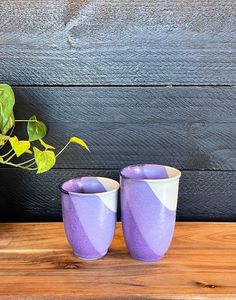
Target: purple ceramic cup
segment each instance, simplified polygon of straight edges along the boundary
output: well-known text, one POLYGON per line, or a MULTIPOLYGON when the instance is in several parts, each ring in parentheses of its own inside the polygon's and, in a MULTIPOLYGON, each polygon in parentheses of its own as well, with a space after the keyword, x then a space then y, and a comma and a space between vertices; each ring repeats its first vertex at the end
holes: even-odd
POLYGON ((181 172, 174 168, 160 165, 150 164, 141 164, 139 165, 132 165, 125 168, 120 172, 121 194, 121 201, 122 223, 125 240, 131 256, 136 259, 147 262, 156 261, 162 259, 169 247, 172 239, 175 225, 179 182, 181 172))
POLYGON ((67 238, 74 252, 74 254, 80 258, 89 260, 101 258, 106 254, 113 239, 115 229, 117 209, 117 202, 119 183, 111 179, 100 177, 82 177, 80 178, 72 179, 63 183, 59 186, 61 194, 63 218, 65 231, 67 238))

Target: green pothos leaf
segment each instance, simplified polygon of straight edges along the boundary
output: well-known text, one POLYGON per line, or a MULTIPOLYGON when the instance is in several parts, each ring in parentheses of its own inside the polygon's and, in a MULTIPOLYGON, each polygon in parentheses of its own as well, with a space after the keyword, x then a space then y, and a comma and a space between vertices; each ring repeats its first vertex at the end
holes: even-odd
POLYGON ((15 123, 13 109, 15 102, 15 98, 14 93, 10 85, 6 84, 0 84, 0 132, 4 134, 14 126, 14 121, 15 123))
POLYGON ((39 140, 42 146, 47 150, 47 149, 51 149, 54 150, 55 148, 55 147, 45 143, 41 138, 40 140, 39 140))
POLYGON ((75 143, 83 147, 88 151, 90 151, 89 147, 88 146, 85 142, 85 141, 77 137, 71 137, 70 140, 71 143, 75 143))
POLYGON ((5 134, 14 126, 15 122, 14 114, 12 113, 10 117, 9 116, 8 121, 2 130, 2 133, 5 134))
POLYGON ((5 141, 10 139, 10 136, 5 135, 1 134, 0 135, 0 141, 5 141))
POLYGON ((17 157, 21 156, 21 155, 29 150, 30 146, 30 142, 25 140, 19 141, 17 137, 15 135, 13 138, 12 136, 9 140, 10 143, 12 148, 14 151, 17 157))
POLYGON ((37 120, 36 116, 32 116, 29 120, 28 124, 27 125, 27 130, 29 138, 29 141, 34 141, 42 139, 46 134, 47 133, 47 129, 46 125, 42 122, 37 120))
POLYGON ((37 174, 40 174, 48 171, 55 165, 56 161, 56 157, 54 152, 50 150, 46 150, 42 151, 35 147, 33 147, 34 155, 36 164, 38 168, 37 174))
POLYGON ((33 154, 33 153, 30 149, 25 152, 25 153, 29 154, 33 154))

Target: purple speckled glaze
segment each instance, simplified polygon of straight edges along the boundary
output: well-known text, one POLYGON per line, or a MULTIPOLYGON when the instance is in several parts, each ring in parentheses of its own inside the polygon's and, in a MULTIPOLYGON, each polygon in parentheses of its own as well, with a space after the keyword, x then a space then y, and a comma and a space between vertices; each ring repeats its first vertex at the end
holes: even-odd
POLYGON ((152 164, 137 165, 129 166, 123 169, 120 174, 121 190, 121 199, 122 223, 125 240, 131 256, 136 259, 143 261, 157 261, 163 258, 170 245, 173 235, 175 224, 178 193, 179 179, 181 175, 180 171, 170 167, 152 164))
POLYGON ((119 187, 119 183, 111 179, 100 177, 82 177, 80 178, 72 179, 64 183, 59 186, 61 193, 63 218, 65 231, 68 240, 73 250, 75 255, 83 259, 98 259, 106 254, 114 236, 117 208, 117 196, 119 187))

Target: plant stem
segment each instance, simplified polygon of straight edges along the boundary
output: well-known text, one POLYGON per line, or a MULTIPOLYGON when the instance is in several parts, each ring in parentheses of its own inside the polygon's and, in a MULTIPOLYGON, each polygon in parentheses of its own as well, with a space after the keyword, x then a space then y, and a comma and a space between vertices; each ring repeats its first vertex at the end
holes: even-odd
POLYGON ((70 141, 56 154, 56 158, 57 157, 69 146, 70 142, 70 141))
MULTIPOLYGON (((30 167, 34 165, 35 164, 37 163, 35 161, 30 164, 26 166, 29 167, 30 167)), ((35 168, 34 167, 34 169, 35 169, 35 168)), ((37 169, 37 168, 36 167, 36 169, 37 169)))
POLYGON ((22 165, 26 164, 35 160, 33 157, 32 159, 30 159, 24 162, 18 164, 18 165, 22 165))
POLYGON ((38 122, 38 120, 16 120, 14 121, 19 123, 20 122, 38 122))
POLYGON ((15 128, 15 126, 14 124, 10 132, 9 136, 12 136, 13 133, 15 128))
POLYGON ((5 141, 3 145, 0 146, 0 149, 4 147, 6 145, 7 141, 5 141))
MULTIPOLYGON (((14 132, 15 124, 12 128, 10 133, 9 136, 12 136, 13 130, 14 132)), ((3 144, 5 145, 0 146, 0 149, 4 147, 8 141, 8 140, 3 144)))
POLYGON ((11 149, 10 151, 5 154, 1 156, 3 158, 7 156, 13 151, 15 150, 11 149))
MULTIPOLYGON (((21 163, 17 164, 14 165, 18 167, 19 167, 31 162, 32 162, 30 165, 24 166, 28 168, 29 167, 35 164, 35 159, 33 158, 31 159, 30 159, 21 163)), ((15 155, 15 153, 9 157, 5 162, 9 162, 15 155)))
POLYGON ((6 163, 10 161, 16 154, 15 153, 11 155, 5 162, 6 163))
POLYGON ((34 168, 32 168, 21 166, 20 165, 9 162, 5 162, 7 161, 3 162, 3 164, 10 165, 11 166, 18 167, 22 169, 31 170, 29 171, 34 170, 36 169, 34 168))

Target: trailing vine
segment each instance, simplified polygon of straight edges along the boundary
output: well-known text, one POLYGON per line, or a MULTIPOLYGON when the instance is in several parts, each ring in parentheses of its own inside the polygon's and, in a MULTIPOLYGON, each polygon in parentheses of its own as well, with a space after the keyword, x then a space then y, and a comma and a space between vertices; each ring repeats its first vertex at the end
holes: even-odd
POLYGON ((77 137, 71 137, 64 147, 60 151, 56 153, 55 147, 46 143, 44 139, 47 133, 47 126, 41 121, 37 120, 36 116, 34 115, 27 120, 16 120, 13 111, 15 103, 15 95, 10 85, 6 84, 0 84, 0 150, 2 154, 0 154, 0 163, 3 164, 31 171, 35 171, 39 174, 49 171, 55 164, 57 159, 71 143, 77 144, 90 151, 85 141, 77 137), (27 123, 27 129, 28 139, 20 140, 17 136, 13 135, 16 123, 27 123), (13 162, 13 159, 21 157, 23 154, 27 154, 31 156, 31 158, 19 163, 13 162), (10 150, 4 153, 5 146, 10 145, 10 150))

